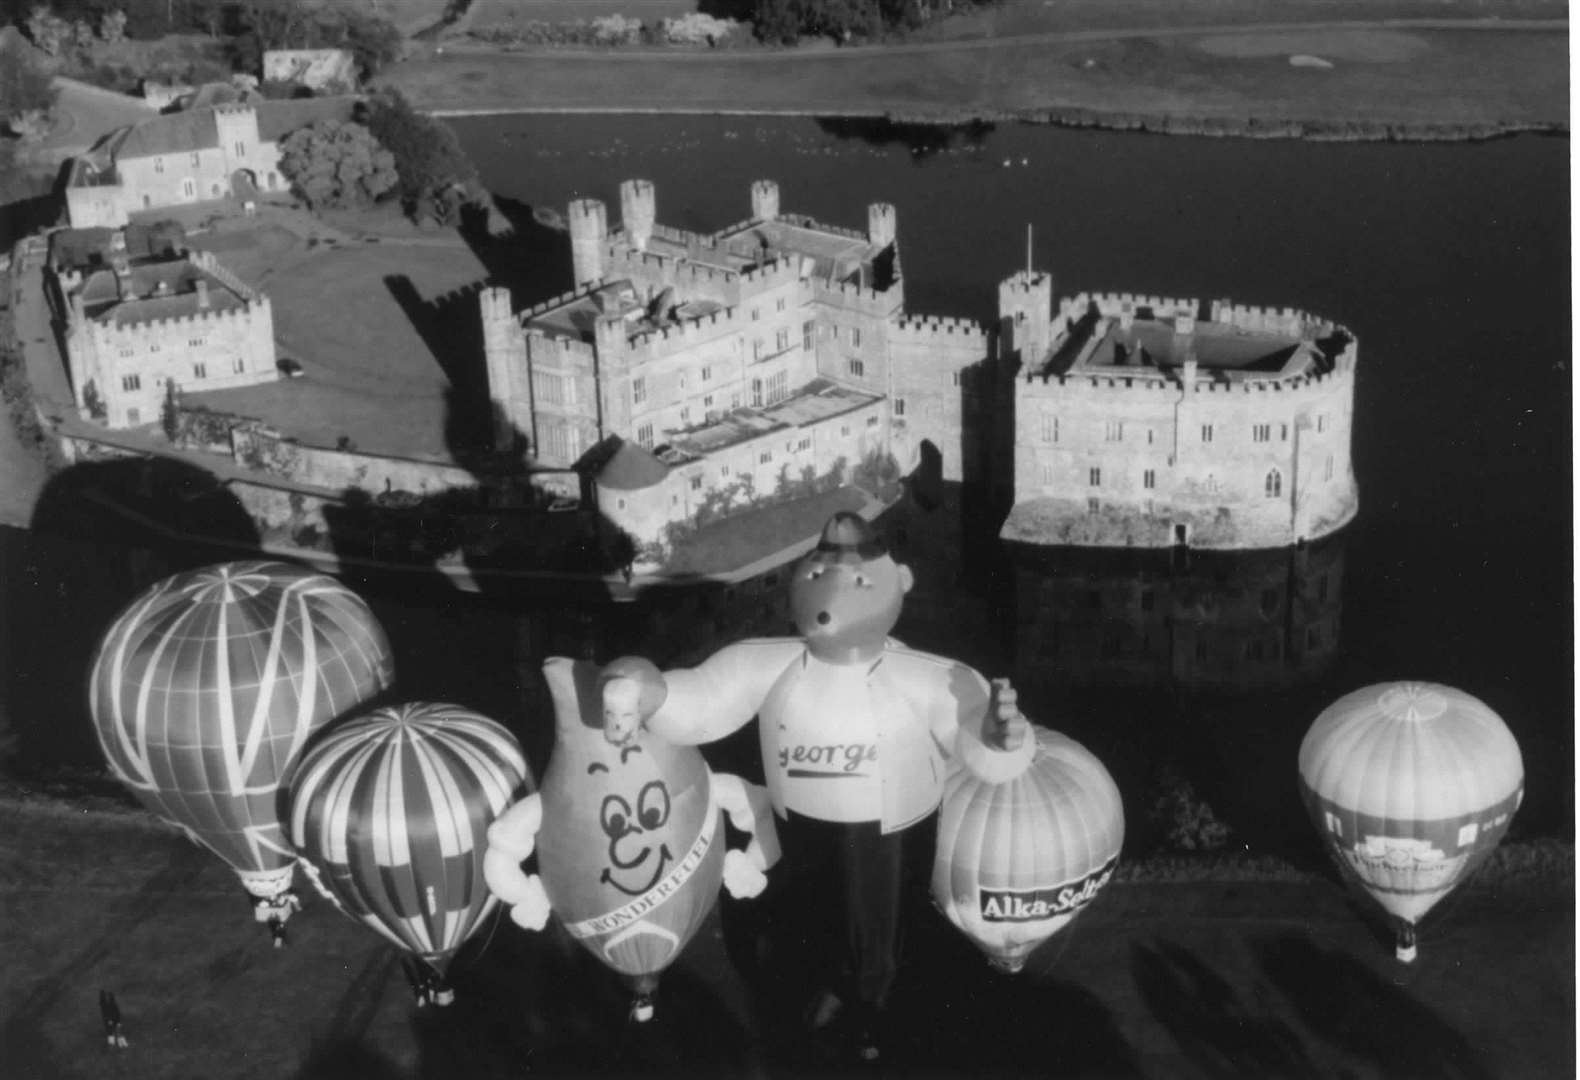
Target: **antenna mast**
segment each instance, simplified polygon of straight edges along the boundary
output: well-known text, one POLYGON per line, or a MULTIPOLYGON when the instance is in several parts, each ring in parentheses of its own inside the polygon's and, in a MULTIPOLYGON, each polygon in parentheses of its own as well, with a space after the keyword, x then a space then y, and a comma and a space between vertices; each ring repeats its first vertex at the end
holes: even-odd
POLYGON ((1032 255, 1033 247, 1033 226, 1028 221, 1027 228, 1026 255, 1026 271, 1028 282, 1031 278, 1033 273, 1033 259, 1032 255))

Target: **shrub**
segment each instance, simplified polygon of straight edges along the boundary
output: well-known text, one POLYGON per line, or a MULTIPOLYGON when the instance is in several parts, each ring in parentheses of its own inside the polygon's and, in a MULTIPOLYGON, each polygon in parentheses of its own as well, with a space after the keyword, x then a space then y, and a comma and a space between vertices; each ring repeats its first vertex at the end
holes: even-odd
POLYGON ((1221 849, 1228 841, 1232 830, 1217 818, 1211 807, 1197 795, 1192 784, 1174 768, 1166 766, 1159 771, 1155 785, 1156 793, 1148 817, 1159 830, 1168 846, 1174 850, 1207 851, 1221 849))

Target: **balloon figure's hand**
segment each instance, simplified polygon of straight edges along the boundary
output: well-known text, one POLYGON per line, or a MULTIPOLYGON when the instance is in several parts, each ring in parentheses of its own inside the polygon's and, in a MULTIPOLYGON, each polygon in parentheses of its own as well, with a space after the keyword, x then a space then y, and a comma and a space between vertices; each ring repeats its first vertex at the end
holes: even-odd
POLYGON ((662 672, 651 662, 639 657, 621 657, 604 668, 600 679, 605 739, 616 745, 621 745, 636 737, 647 721, 659 708, 667 696, 667 687, 662 672))
POLYGON ((723 864, 723 882, 730 895, 737 899, 746 899, 755 897, 761 893, 767 884, 767 877, 746 852, 741 850, 730 850, 725 853, 723 864))
POLYGON ((520 898, 511 908, 511 917, 514 922, 525 929, 540 931, 546 926, 551 911, 550 903, 540 877, 534 874, 528 877, 520 898))
POLYGON ((1008 751, 1019 749, 1031 734, 1029 721, 1018 709, 1016 692, 1007 678, 993 679, 993 720, 987 741, 998 749, 1008 751))

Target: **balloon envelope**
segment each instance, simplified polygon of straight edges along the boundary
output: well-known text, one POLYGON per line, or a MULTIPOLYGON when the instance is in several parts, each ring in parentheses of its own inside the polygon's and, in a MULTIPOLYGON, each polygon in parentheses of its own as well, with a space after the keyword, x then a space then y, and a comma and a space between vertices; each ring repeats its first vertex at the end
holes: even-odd
POLYGON ((1037 747, 1028 769, 1010 781, 994 784, 979 779, 957 762, 948 777, 939 813, 937 848, 932 885, 934 899, 945 915, 1001 968, 1018 971, 1034 948, 1072 920, 1109 880, 1116 865, 1125 833, 1120 791, 1100 761, 1076 741, 1046 728, 1032 727, 1037 747))
POLYGON ((603 738, 601 694, 595 665, 551 657, 544 669, 556 708, 556 740, 543 784, 543 821, 537 840, 539 869, 551 906, 573 936, 614 970, 627 976, 640 994, 653 990, 659 973, 677 957, 714 906, 721 882, 725 843, 707 764, 696 747, 674 745, 645 732, 620 747, 603 738))
POLYGON ((386 635, 363 600, 330 577, 282 563, 253 561, 227 563, 173 575, 143 593, 124 610, 104 636, 90 674, 90 703, 99 739, 110 767, 157 816, 179 825, 235 868, 255 895, 268 896, 288 888, 295 855, 283 836, 277 809, 278 785, 314 731, 390 686, 394 673, 386 635))
POLYGON ((306 752, 289 783, 289 836, 314 879, 345 913, 439 968, 468 938, 498 903, 485 886, 482 869, 486 829, 524 788, 530 790, 531 776, 517 740, 500 724, 457 705, 418 703, 383 709, 339 723, 306 752))
POLYGON ((1311 816, 1335 860, 1391 914, 1413 924, 1491 852, 1506 831, 1523 795, 1523 765, 1518 745, 1502 720, 1481 701, 1452 687, 1428 683, 1398 682, 1369 686, 1342 697, 1318 716, 1302 743, 1298 760, 1303 796, 1311 816))

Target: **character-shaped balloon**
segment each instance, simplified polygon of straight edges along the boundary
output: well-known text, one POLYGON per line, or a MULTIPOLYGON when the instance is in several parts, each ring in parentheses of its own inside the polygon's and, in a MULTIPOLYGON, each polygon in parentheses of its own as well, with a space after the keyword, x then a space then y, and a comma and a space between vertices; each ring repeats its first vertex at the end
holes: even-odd
MULTIPOLYGON (((1031 727, 1037 750, 1022 774, 994 783, 983 781, 962 765, 952 765, 941 806, 932 886, 933 898, 949 920, 979 946, 997 968, 1019 972, 1034 949, 1076 917, 1108 882, 1117 863, 1125 829, 1120 792, 1100 761, 1076 741, 1045 728, 1031 727)), ((1006 680, 995 680, 995 707, 1002 721, 1018 715, 1015 694, 1006 680)))
POLYGON ((231 864, 254 899, 254 918, 271 926, 276 946, 282 943, 284 922, 299 903, 291 887, 296 854, 283 835, 277 804, 278 787, 315 731, 391 686, 393 661, 385 634, 366 604, 333 578, 284 563, 252 561, 222 564, 176 574, 145 591, 124 610, 103 638, 90 675, 90 704, 107 764, 149 809, 231 864))
POLYGON ((517 741, 501 724, 460 706, 415 702, 377 710, 337 724, 304 754, 290 781, 287 798, 289 835, 311 880, 341 911, 408 951, 408 974, 420 1004, 448 1005, 454 996, 444 980, 450 959, 492 913, 497 903, 482 877, 486 829, 524 789, 531 791, 532 779, 517 741))
POLYGON ((755 896, 766 883, 765 871, 779 856, 764 792, 731 776, 711 774, 699 751, 642 732, 618 746, 604 737, 602 681, 596 665, 551 657, 544 669, 556 710, 556 739, 541 792, 515 805, 490 828, 484 875, 519 924, 540 929, 551 907, 571 935, 629 982, 634 992, 632 1018, 649 1020, 659 975, 678 956, 711 910, 722 880, 735 896, 755 896), (720 812, 754 837, 745 851, 725 851, 720 812), (520 865, 536 849, 540 877, 526 877, 520 865))
POLYGON ((1317 716, 1298 752, 1301 787, 1308 811, 1339 867, 1363 887, 1395 920, 1397 959, 1408 963, 1416 958, 1415 924, 1491 852, 1506 831, 1523 796, 1523 765, 1519 747, 1501 718, 1479 700, 1453 687, 1428 683, 1398 682, 1365 687, 1342 697, 1317 716))

